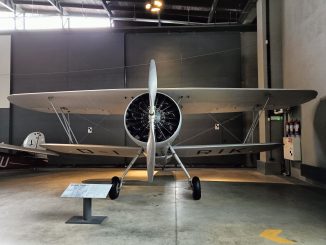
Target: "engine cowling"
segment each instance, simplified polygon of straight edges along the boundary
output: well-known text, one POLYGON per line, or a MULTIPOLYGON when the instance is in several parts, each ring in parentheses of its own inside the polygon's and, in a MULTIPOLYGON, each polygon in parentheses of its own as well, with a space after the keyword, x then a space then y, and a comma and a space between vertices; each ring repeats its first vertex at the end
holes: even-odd
MULTIPOLYGON (((165 94, 161 93, 157 93, 155 101, 155 131, 156 147, 162 147, 166 146, 174 141, 180 131, 182 118, 180 109, 176 102, 172 98, 165 94)), ((144 93, 134 98, 129 104, 125 112, 124 119, 124 123, 127 133, 132 140, 138 145, 145 147, 147 143, 148 139, 149 129, 149 93, 144 93)))

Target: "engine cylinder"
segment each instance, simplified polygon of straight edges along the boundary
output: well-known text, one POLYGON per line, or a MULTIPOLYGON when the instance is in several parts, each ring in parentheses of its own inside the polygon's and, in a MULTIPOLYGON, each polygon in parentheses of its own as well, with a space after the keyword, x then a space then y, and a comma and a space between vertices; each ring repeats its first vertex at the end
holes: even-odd
MULTIPOLYGON (((162 146, 166 145, 174 140, 177 136, 180 130, 182 117, 181 116, 181 112, 179 107, 173 99, 167 95, 162 93, 157 93, 155 101, 155 137, 157 146, 162 146)), ((145 93, 138 96, 131 101, 128 106, 126 110, 124 118, 124 122, 127 133, 132 140, 137 144, 141 146, 145 146, 148 140, 149 130, 149 94, 145 93)))

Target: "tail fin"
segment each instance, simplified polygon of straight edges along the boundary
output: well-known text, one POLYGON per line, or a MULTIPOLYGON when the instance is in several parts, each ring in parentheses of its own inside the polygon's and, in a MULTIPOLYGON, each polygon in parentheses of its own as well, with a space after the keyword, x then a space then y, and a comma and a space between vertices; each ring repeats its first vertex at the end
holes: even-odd
MULTIPOLYGON (((26 137, 23 143, 23 147, 34 149, 46 150, 44 148, 39 145, 47 143, 45 141, 45 137, 43 133, 39 132, 32 132, 26 137)), ((36 157, 39 158, 43 159, 47 159, 47 155, 41 154, 36 154, 36 157)))
POLYGON ((45 144, 45 137, 43 133, 39 132, 32 132, 26 137, 23 143, 23 147, 34 149, 43 149, 41 150, 45 149, 43 148, 39 145, 44 144, 45 144))

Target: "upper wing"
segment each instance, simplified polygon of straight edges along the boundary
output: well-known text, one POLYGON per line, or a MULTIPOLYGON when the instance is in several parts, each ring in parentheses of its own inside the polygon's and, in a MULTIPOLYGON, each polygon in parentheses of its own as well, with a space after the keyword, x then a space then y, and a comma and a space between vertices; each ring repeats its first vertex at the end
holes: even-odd
POLYGON ((165 89, 166 93, 177 101, 181 98, 182 112, 185 114, 218 113, 233 112, 239 112, 257 110, 261 110, 269 97, 267 105, 265 109, 270 110, 293 107, 302 104, 311 100, 317 96, 317 92, 313 90, 271 89, 260 89, 238 88, 182 88, 178 89, 165 89))
POLYGON ((54 152, 45 150, 36 149, 13 145, 1 143, 0 145, 0 149, 9 150, 19 151, 24 152, 35 154, 39 154, 48 155, 58 156, 58 154, 54 152))
POLYGON ((21 107, 42 112, 55 113, 50 103, 50 99, 57 109, 69 110, 70 113, 81 114, 98 114, 96 115, 105 114, 105 115, 112 114, 123 114, 132 98, 148 90, 143 89, 106 89, 102 90, 93 90, 71 91, 35 93, 15 94, 8 96, 8 100, 12 103, 21 107))
MULTIPOLYGON (((268 89, 227 88, 162 88, 157 91, 167 94, 176 101, 180 101, 183 114, 219 113, 249 111, 262 109, 268 98, 269 100, 266 109, 276 109, 292 107, 306 102, 313 99, 317 96, 317 92, 313 90, 268 89)), ((53 113, 54 111, 50 103, 50 99, 55 106, 71 113, 84 114, 123 114, 125 111, 129 102, 138 95, 146 92, 149 90, 140 88, 141 89, 114 89, 94 90, 72 91, 54 92, 15 94, 8 96, 8 100, 12 103, 21 107, 37 111, 53 113)))
POLYGON ((224 144, 218 145, 201 145, 179 146, 174 146, 173 148, 176 152, 178 156, 183 157, 191 157, 214 156, 224 155, 243 154, 255 153, 272 150, 282 146, 282 144, 276 143, 259 143, 255 144, 228 144, 222 145, 224 144))
POLYGON ((128 157, 135 157, 139 152, 141 148, 139 147, 120 146, 100 145, 77 144, 42 144, 41 146, 49 150, 61 153, 71 154, 94 155, 105 156, 128 157))

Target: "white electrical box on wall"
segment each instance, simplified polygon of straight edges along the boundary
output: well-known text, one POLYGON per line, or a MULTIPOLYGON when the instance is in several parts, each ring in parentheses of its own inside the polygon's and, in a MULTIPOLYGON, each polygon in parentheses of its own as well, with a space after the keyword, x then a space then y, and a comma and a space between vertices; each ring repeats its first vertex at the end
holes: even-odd
POLYGON ((284 151, 284 159, 295 161, 301 161, 301 141, 300 136, 295 136, 297 137, 283 137, 284 151))

